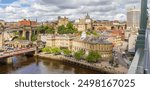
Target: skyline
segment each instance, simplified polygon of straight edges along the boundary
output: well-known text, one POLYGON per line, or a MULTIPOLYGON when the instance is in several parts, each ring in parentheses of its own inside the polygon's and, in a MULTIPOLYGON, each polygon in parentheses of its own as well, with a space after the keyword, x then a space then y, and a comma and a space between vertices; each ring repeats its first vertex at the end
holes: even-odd
MULTIPOLYGON (((78 18, 83 18, 86 14, 87 12, 93 19, 102 20, 119 20, 123 21, 126 20, 126 15, 128 7, 129 8, 134 8, 132 7, 140 8, 140 0, 125 0, 127 1, 121 0, 111 0, 111 3, 110 0, 84 0, 80 1, 74 0, 0 0, 0 18, 1 20, 10 21, 17 21, 22 19, 25 18, 29 19, 34 20, 38 19, 38 21, 51 21, 56 20, 58 16, 65 16, 69 18, 71 20, 80 19, 78 18)), ((149 5, 148 3, 148 7, 150 7, 149 5)), ((150 1, 149 2, 150 4, 150 1)))

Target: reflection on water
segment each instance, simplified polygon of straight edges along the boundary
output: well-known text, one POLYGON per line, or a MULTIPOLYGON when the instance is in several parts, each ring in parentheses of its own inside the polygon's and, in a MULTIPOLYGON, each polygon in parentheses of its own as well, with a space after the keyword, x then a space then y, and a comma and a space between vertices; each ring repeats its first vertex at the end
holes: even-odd
POLYGON ((6 73, 13 74, 93 74, 98 73, 98 72, 86 69, 76 66, 69 64, 64 63, 60 61, 53 60, 47 59, 39 59, 32 57, 28 57, 28 58, 24 56, 15 56, 17 57, 12 57, 5 59, 3 59, 1 60, 0 71, 1 74, 8 74, 6 73), (9 59, 9 63, 11 61, 13 62, 10 64, 2 64, 3 61, 8 61, 9 59))

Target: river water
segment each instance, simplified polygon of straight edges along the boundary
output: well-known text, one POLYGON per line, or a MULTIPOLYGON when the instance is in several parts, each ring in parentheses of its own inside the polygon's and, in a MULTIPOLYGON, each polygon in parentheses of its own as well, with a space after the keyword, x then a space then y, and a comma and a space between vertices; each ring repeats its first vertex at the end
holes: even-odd
POLYGON ((70 64, 55 60, 47 59, 43 59, 31 57, 21 56, 22 55, 18 56, 12 57, 5 59, 1 59, 0 66, 0 74, 96 74, 101 72, 99 72, 87 69, 80 67, 70 64), (6 61, 10 61, 10 62, 12 61, 13 62, 9 64, 3 63, 6 61))

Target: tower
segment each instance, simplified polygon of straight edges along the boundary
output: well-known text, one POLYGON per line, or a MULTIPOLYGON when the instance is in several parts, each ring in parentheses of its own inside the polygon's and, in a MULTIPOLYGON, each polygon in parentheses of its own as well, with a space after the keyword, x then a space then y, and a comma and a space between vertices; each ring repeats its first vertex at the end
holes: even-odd
POLYGON ((85 18, 86 19, 90 19, 90 17, 88 13, 87 14, 85 18))
POLYGON ((134 28, 138 29, 140 24, 140 10, 135 8, 136 7, 133 8, 128 10, 127 13, 127 27, 131 29, 135 29, 134 28))

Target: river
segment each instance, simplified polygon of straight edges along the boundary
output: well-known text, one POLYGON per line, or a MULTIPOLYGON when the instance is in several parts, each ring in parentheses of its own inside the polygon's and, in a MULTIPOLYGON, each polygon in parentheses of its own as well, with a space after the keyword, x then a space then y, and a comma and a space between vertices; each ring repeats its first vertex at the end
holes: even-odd
POLYGON ((65 63, 61 61, 54 60, 48 59, 42 59, 38 58, 38 59, 34 57, 28 57, 20 55, 20 56, 11 57, 6 59, 1 59, 0 66, 0 74, 96 74, 101 73, 96 71, 91 70, 76 66, 71 64, 65 63), (13 63, 8 64, 4 63, 4 61, 8 61, 8 60, 12 62, 13 63))

